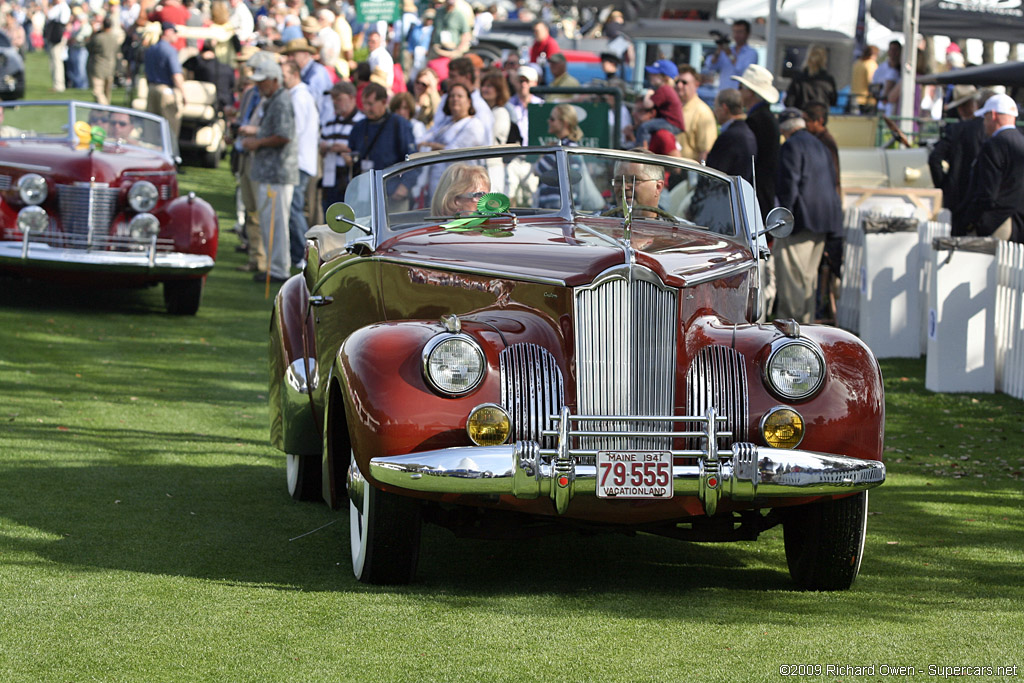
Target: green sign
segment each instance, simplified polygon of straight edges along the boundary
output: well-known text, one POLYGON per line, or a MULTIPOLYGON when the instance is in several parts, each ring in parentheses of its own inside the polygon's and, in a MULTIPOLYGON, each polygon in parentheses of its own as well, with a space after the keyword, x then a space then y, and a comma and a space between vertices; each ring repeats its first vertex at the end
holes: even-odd
MULTIPOLYGON (((571 102, 566 104, 570 104, 576 111, 583 137, 579 142, 580 146, 600 148, 611 148, 610 140, 609 107, 605 102, 571 102)), ((551 111, 561 103, 546 102, 542 104, 532 104, 528 105, 529 133, 528 145, 537 145, 556 144, 559 140, 548 133, 548 119, 551 111)))
POLYGON ((371 22, 384 21, 391 23, 398 21, 401 17, 401 5, 399 0, 356 0, 355 4, 357 21, 366 23, 371 22))

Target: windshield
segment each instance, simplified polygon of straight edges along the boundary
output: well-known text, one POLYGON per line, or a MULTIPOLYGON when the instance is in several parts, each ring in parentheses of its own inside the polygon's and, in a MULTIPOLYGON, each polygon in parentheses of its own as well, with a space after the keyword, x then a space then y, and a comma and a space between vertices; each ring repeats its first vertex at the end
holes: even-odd
MULTIPOLYGON (((606 154, 569 148, 561 161, 558 153, 523 154, 514 148, 482 151, 478 154, 457 159, 443 156, 424 159, 423 163, 384 176, 385 211, 389 230, 405 230, 446 219, 485 214, 513 214, 517 217, 566 214, 621 218, 628 214, 635 221, 648 221, 678 227, 689 227, 733 237, 738 235, 730 181, 712 173, 681 165, 668 158, 641 152, 633 154, 606 154)), ((349 187, 346 197, 358 216, 370 216, 370 175, 359 175, 349 187)))
POLYGON ((83 103, 37 103, 19 104, 13 103, 0 106, 0 139, 72 140, 82 145, 127 145, 163 151, 163 129, 160 121, 155 117, 130 110, 83 103), (69 123, 73 119, 74 128, 69 130, 69 123))

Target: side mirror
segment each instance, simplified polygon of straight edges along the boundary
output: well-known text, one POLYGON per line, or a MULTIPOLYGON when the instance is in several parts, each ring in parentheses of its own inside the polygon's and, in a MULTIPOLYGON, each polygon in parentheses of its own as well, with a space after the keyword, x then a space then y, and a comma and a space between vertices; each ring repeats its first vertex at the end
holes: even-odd
POLYGON ((792 213, 788 208, 782 207, 774 207, 768 214, 765 221, 765 229, 757 234, 760 236, 766 233, 776 238, 784 238, 788 236, 792 233, 794 226, 794 217, 792 213))
POLYGON ((355 215, 353 209, 348 205, 342 202, 338 202, 331 205, 325 213, 325 221, 327 226, 333 231, 340 234, 346 233, 353 227, 359 228, 369 235, 372 232, 366 227, 354 222, 355 215))
POLYGON ((328 227, 333 231, 340 234, 347 233, 353 225, 354 217, 354 211, 350 206, 342 202, 337 202, 330 206, 325 213, 325 221, 328 227))

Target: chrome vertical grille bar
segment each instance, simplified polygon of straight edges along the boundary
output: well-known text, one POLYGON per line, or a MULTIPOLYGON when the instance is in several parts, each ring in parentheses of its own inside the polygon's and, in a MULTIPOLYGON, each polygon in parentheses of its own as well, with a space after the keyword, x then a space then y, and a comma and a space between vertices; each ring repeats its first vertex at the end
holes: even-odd
POLYGON ((555 448, 557 439, 542 436, 542 431, 555 429, 555 423, 549 416, 558 414, 564 404, 563 381, 562 374, 553 355, 545 349, 537 345, 523 343, 507 347, 499 355, 502 406, 508 411, 512 422, 512 435, 509 441, 538 441, 543 448, 555 448))
MULTIPOLYGON (((747 381, 745 359, 737 350, 721 345, 710 345, 701 349, 695 356, 687 373, 687 398, 686 415, 699 415, 711 408, 728 419, 722 431, 732 432, 721 446, 748 441, 748 404, 745 389, 747 381)), ((691 440, 687 448, 698 448, 702 445, 691 440)))
MULTIPOLYGON (((677 312, 677 291, 664 286, 654 273, 645 268, 624 266, 605 273, 590 286, 577 289, 575 299, 577 413, 583 415, 636 416, 670 416, 674 412, 675 343, 677 312)), ((606 437, 580 437, 578 446, 585 449, 604 450, 667 450, 671 448, 671 438, 610 436, 606 437)), ((650 431, 650 425, 629 421, 592 421, 579 427, 584 431, 602 431, 625 432, 650 431)), ((666 430, 659 424, 657 431, 666 430)))
POLYGON ((71 185, 57 185, 61 222, 61 226, 66 234, 74 237, 71 246, 87 247, 92 246, 93 231, 106 231, 111 224, 115 213, 119 190, 104 183, 92 183, 84 182, 71 185))

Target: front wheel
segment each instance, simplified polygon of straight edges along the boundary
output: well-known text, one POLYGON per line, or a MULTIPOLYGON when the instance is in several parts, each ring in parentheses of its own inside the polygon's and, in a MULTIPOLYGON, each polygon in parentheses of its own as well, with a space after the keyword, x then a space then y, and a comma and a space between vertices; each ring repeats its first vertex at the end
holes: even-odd
POLYGON ((200 305, 205 277, 185 280, 168 280, 163 283, 165 305, 168 313, 175 315, 195 315, 200 305))
POLYGON ((786 557, 792 578, 802 590, 847 590, 858 575, 862 557, 866 528, 868 495, 867 491, 837 500, 827 500, 809 505, 791 507, 784 510, 783 528, 786 557))
POLYGON ((421 526, 421 505, 419 501, 381 491, 366 481, 359 469, 353 453, 348 480, 350 503, 350 542, 354 575, 359 581, 372 584, 407 584, 414 578, 418 560, 421 526))

